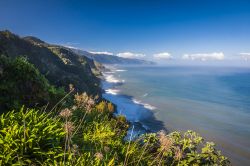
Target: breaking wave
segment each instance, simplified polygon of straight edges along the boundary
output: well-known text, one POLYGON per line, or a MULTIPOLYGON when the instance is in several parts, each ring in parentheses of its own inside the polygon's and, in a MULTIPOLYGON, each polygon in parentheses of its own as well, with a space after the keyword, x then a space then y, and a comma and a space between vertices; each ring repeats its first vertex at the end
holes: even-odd
POLYGON ((133 99, 133 101, 135 104, 139 104, 144 106, 144 108, 151 110, 155 110, 156 108, 156 107, 146 103, 143 103, 143 102, 139 100, 133 99))

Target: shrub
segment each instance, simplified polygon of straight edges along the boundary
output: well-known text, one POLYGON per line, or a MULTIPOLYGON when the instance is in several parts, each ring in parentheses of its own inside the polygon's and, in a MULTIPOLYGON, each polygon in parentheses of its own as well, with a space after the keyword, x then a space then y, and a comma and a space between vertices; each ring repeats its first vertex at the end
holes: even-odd
POLYGON ((146 145, 149 141, 148 151, 151 153, 155 153, 156 155, 150 164, 155 165, 153 164, 159 163, 163 165, 218 165, 222 166, 230 164, 229 160, 218 151, 215 148, 215 144, 210 142, 204 142, 203 138, 199 136, 196 132, 189 130, 182 134, 179 132, 174 132, 167 134, 165 132, 161 131, 156 134, 143 135, 144 143, 146 145))

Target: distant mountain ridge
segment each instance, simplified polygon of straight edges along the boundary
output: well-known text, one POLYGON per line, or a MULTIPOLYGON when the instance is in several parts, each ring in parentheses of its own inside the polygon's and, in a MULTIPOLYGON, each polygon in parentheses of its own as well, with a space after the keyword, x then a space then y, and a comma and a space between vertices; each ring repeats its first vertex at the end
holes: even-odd
POLYGON ((130 58, 125 58, 113 55, 102 53, 94 53, 86 51, 79 49, 74 48, 70 48, 71 50, 80 55, 85 56, 96 61, 100 63, 107 64, 131 64, 150 65, 155 64, 154 62, 140 59, 130 58))

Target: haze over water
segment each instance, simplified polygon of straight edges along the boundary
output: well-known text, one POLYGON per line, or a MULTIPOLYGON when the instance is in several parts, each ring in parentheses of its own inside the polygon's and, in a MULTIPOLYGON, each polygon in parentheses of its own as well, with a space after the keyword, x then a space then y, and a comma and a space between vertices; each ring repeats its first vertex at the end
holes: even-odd
MULTIPOLYGON (((222 152, 231 159, 233 165, 247 165, 250 161, 250 72, 250 68, 222 67, 181 67, 137 66, 116 66, 116 72, 112 74, 113 79, 123 80, 123 83, 111 88, 107 93, 113 92, 113 95, 124 94, 132 97, 134 101, 134 106, 139 103, 144 104, 145 108, 151 109, 156 119, 162 121, 167 130, 171 131, 175 130, 184 131, 190 129, 196 131, 208 141, 213 141, 218 145, 218 149, 222 149, 222 152)), ((140 116, 139 120, 145 125, 150 128, 157 128, 157 123, 143 122, 146 118, 142 119, 143 114, 136 113, 132 116, 140 116)), ((133 111, 141 112, 136 107, 133 111)))

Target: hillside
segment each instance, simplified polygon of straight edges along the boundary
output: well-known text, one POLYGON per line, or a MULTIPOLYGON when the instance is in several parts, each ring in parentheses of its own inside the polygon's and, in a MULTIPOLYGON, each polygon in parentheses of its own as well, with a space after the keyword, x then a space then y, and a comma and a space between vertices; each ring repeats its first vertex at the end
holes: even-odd
POLYGON ((17 109, 23 105, 30 107, 40 107, 48 104, 48 107, 53 107, 59 100, 65 96, 65 91, 61 88, 56 88, 49 84, 48 80, 42 75, 34 65, 29 63, 25 57, 10 58, 2 55, 0 55, 0 97, 0 113, 1 113, 10 109, 17 109))
POLYGON ((154 64, 154 62, 138 59, 129 58, 125 58, 113 55, 105 54, 97 54, 85 51, 78 49, 71 48, 74 52, 80 55, 82 55, 94 60, 100 63, 107 64, 122 64, 139 65, 149 65, 154 64))
POLYGON ((98 69, 96 63, 92 60, 86 57, 78 55, 69 49, 61 46, 49 44, 35 37, 26 37, 22 38, 14 34, 9 31, 0 31, 0 55, 4 55, 8 57, 14 58, 20 56, 26 57, 29 62, 35 65, 36 68, 48 79, 50 83, 59 87, 68 87, 69 84, 74 84, 75 88, 80 92, 86 91, 89 94, 101 94, 100 79, 96 76, 99 74, 98 69))

